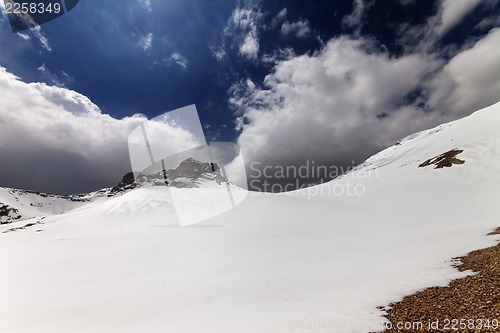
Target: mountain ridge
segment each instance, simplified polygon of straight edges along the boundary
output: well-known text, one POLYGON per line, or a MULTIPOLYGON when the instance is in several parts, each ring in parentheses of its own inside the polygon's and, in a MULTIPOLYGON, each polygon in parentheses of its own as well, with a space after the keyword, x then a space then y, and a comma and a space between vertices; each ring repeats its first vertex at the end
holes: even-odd
MULTIPOLYGON (((69 195, 64 195, 20 189, 0 188, 0 224, 6 225, 15 222, 20 222, 34 218, 39 218, 48 215, 65 213, 101 198, 110 198, 144 186, 166 186, 163 171, 153 174, 139 174, 135 176, 133 172, 126 173, 120 182, 115 186, 102 189, 89 193, 69 195), (28 201, 21 199, 29 197, 28 201)), ((188 158, 180 163, 178 167, 167 171, 168 187, 179 188, 201 188, 208 182, 214 182, 220 185, 229 181, 221 174, 220 169, 216 163, 201 162, 192 158, 188 158)))
POLYGON ((462 119, 411 135, 371 157, 350 172, 330 182, 305 189, 280 194, 247 192, 230 185, 234 198, 243 197, 236 206, 230 204, 225 186, 213 188, 166 188, 162 186, 142 186, 112 197, 103 197, 62 214, 0 226, 0 251, 0 287, 5 291, 0 302, 0 313, 9 314, 0 320, 0 331, 28 333, 70 331, 76 327, 85 333, 112 332, 129 333, 166 327, 176 333, 209 332, 295 332, 300 327, 325 327, 329 331, 354 333, 382 331, 387 320, 380 305, 389 304, 415 292, 434 286, 446 286, 452 280, 470 275, 470 271, 457 271, 454 259, 475 250, 495 245, 500 237, 486 235, 498 227, 498 186, 500 179, 500 102, 462 119), (437 169, 435 164, 419 167, 428 160, 439 163, 439 157, 454 149, 463 151, 457 157, 466 162, 437 169), (178 211, 199 214, 205 219, 181 229, 178 211))

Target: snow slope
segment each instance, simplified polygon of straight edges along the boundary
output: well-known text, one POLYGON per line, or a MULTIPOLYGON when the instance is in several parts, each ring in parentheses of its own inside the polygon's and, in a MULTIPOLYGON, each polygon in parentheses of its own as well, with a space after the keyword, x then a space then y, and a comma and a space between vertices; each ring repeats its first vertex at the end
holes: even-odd
MULTIPOLYGON (((26 190, 7 188, 0 188, 0 208, 4 206, 6 212, 10 211, 10 214, 3 214, 0 209, 0 223, 10 227, 14 226, 14 228, 24 224, 27 221, 44 218, 47 216, 63 214, 84 206, 95 203, 109 197, 116 195, 122 191, 126 191, 126 187, 116 191, 112 188, 107 188, 97 191, 85 194, 73 195, 60 195, 49 193, 42 193, 26 190)), ((0 231, 5 231, 5 227, 0 227, 0 231)))
MULTIPOLYGON (((484 236, 500 224, 499 188, 500 180, 500 103, 460 120, 412 135, 372 157, 351 173, 326 184, 285 194, 251 194, 236 208, 198 224, 181 229, 175 221, 175 203, 171 192, 159 187, 145 187, 74 209, 65 214, 49 216, 35 227, 0 235, 0 333, 46 332, 233 332, 369 332, 383 329, 383 312, 375 308, 427 287, 447 284, 450 280, 465 275, 453 268, 451 259, 475 249, 494 245, 499 236, 484 236), (422 162, 456 148, 464 151, 456 157, 466 162, 449 168, 419 167, 422 162)), ((182 204, 200 209, 200 197, 206 197, 205 189, 184 189, 182 204)))
MULTIPOLYGON (((22 221, 36 217, 41 217, 46 215, 61 214, 83 205, 87 202, 92 195, 77 197, 56 195, 44 193, 38 193, 29 191, 6 188, 0 188, 0 204, 15 209, 17 212, 15 220, 20 220, 22 221)), ((5 219, 1 222, 10 222, 5 219)))

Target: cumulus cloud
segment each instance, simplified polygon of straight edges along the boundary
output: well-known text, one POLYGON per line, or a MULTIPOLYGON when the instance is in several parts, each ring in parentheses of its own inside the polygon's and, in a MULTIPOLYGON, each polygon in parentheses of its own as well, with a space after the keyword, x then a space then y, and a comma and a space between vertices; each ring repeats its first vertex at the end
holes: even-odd
POLYGON ((450 60, 439 75, 431 82, 429 89, 431 92, 430 104, 435 108, 444 112, 454 113, 457 117, 463 116, 474 110, 488 106, 495 103, 499 100, 500 84, 500 29, 493 29, 484 38, 480 40, 471 48, 460 53, 450 60))
POLYGON ((328 165, 349 165, 354 158, 358 162, 407 134, 424 128, 436 122, 436 114, 427 114, 414 105, 404 105, 406 96, 419 86, 425 76, 439 66, 439 61, 432 58, 418 55, 410 55, 399 58, 394 58, 377 51, 370 41, 363 41, 342 37, 330 41, 321 53, 312 56, 304 55, 280 62, 271 74, 266 77, 263 87, 258 88, 244 80, 238 89, 233 89, 231 103, 243 113, 239 126, 243 129, 238 141, 247 161, 257 161, 265 165, 299 165, 309 159, 328 165))
MULTIPOLYGON (((343 18, 343 24, 351 33, 331 39, 318 52, 298 56, 291 50, 278 50, 262 56, 262 60, 273 65, 273 69, 261 83, 244 78, 229 88, 229 102, 237 112, 236 129, 241 132, 238 140, 248 167, 255 162, 261 162, 260 166, 301 166, 309 160, 321 165, 345 167, 359 162, 409 134, 459 118, 498 101, 500 66, 500 32, 494 30, 479 41, 473 39, 452 51, 439 49, 438 40, 457 24, 478 5, 479 0, 461 1, 454 7, 454 1, 442 0, 436 14, 420 26, 406 26, 399 31, 406 36, 399 41, 406 47, 402 55, 394 56, 374 40, 359 35, 365 14, 372 2, 361 0, 355 0, 352 13, 343 18)), ((282 23, 282 33, 286 35, 305 30, 306 24, 294 25, 286 21, 286 9, 272 20, 282 23)), ((399 0, 405 5, 415 4, 414 0, 399 0)), ((256 169, 249 168, 250 175, 256 169)))
POLYGON ((151 49, 152 48, 153 40, 154 36, 153 33, 149 33, 139 39, 138 44, 144 51, 147 51, 151 49))
POLYGON ((411 133, 465 116, 479 109, 498 102, 500 67, 500 29, 494 29, 479 41, 447 61, 443 60, 439 54, 423 50, 411 52, 398 57, 391 56, 370 39, 344 36, 331 39, 320 52, 310 55, 293 55, 275 62, 274 70, 261 83, 242 80, 230 89, 230 102, 240 116, 236 122, 236 127, 241 133, 238 140, 247 163, 260 162, 262 166, 301 166, 307 161, 314 161, 318 164, 344 166, 355 164, 411 133))
POLYGON ((285 21, 283 24, 281 28, 281 33, 286 36, 291 35, 293 35, 297 37, 302 38, 309 36, 311 32, 311 27, 310 29, 309 21, 305 20, 298 20, 300 21, 289 23, 291 22, 285 21))
MULTIPOLYGON (((0 67, 0 149, 0 186, 17 187, 59 193, 70 193, 85 192, 116 184, 131 167, 128 152, 127 141, 129 133, 135 128, 147 120, 142 116, 135 116, 118 119, 101 113, 100 109, 85 96, 74 91, 41 83, 27 83, 0 67)), ((168 141, 174 147, 181 147, 188 137, 181 129, 168 141)))

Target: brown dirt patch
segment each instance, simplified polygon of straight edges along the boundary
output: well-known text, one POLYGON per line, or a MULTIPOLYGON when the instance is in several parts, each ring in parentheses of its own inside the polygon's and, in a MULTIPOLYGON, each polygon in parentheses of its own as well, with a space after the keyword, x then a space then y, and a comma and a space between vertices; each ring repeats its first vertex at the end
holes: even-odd
MULTIPOLYGON (((394 327, 384 332, 493 332, 500 333, 500 244, 492 247, 471 252, 466 257, 454 258, 461 262, 457 268, 461 271, 470 270, 480 273, 453 281, 446 287, 433 287, 406 297, 400 302, 390 304, 386 317, 394 327), (396 329, 398 323, 412 323, 413 328, 403 329, 396 329), (435 323, 438 319, 438 326, 429 327, 429 323, 435 323), (422 328, 418 327, 415 322, 422 322, 422 328), (489 321, 489 325, 485 324, 489 321)), ((499 227, 489 235, 500 234, 499 227)))
POLYGON ((492 232, 488 233, 488 235, 500 235, 500 227, 497 228, 497 229, 492 232))
POLYGON ((419 167, 425 167, 431 165, 435 165, 435 169, 437 169, 445 167, 450 167, 454 164, 462 164, 466 161, 456 158, 457 155, 463 152, 463 150, 455 149, 453 149, 433 158, 427 160, 419 165, 419 167))

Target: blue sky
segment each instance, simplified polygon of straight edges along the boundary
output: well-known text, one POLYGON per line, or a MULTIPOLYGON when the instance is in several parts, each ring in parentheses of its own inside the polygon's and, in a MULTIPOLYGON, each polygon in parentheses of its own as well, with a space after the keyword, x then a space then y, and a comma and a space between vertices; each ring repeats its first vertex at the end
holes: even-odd
MULTIPOLYGON (((16 80, 25 84, 45 83, 46 87, 36 86, 37 92, 52 102, 58 93, 79 101, 86 97, 89 103, 76 103, 86 111, 90 102, 99 109, 99 125, 115 120, 128 130, 138 113, 152 118, 164 112, 196 103, 208 140, 239 142, 247 160, 273 165, 300 165, 309 159, 325 164, 346 165, 359 162, 412 132, 465 116, 478 109, 498 101, 500 66, 495 56, 498 52, 499 0, 438 0, 422 3, 414 0, 296 1, 287 0, 269 1, 130 0, 114 1, 81 0, 77 7, 65 15, 38 28, 16 34, 12 33, 5 17, 0 20, 0 65, 6 71, 5 80, 16 80)), ((59 192, 85 191, 113 184, 127 168, 124 134, 112 134, 103 129, 112 139, 100 143, 107 147, 115 146, 116 162, 101 161, 98 143, 92 143, 88 153, 49 145, 36 142, 4 135, 0 144, 0 158, 12 160, 9 167, 4 165, 0 186, 24 187, 59 192), (94 177, 82 176, 80 183, 54 185, 40 179, 31 184, 21 176, 11 176, 29 157, 29 148, 39 145, 37 151, 48 151, 36 161, 45 168, 61 173, 84 160, 94 177), (52 154, 59 159, 70 161, 61 168, 51 165, 52 154), (100 172, 104 167, 112 171, 100 172)), ((13 104, 0 104, 0 116, 4 126, 15 127, 8 115, 16 112, 13 104)), ((78 132, 66 140, 78 142, 78 132)), ((24 121, 21 134, 29 129, 24 121)), ((19 99, 30 99, 26 91, 19 99)), ((23 108, 34 104, 25 100, 23 108)), ((72 128, 67 122, 58 126, 72 128)), ((60 119, 53 114, 47 120, 60 119)))
MULTIPOLYGON (((33 41, 30 45, 16 35, 4 36, 13 47, 23 49, 1 57, 1 64, 26 81, 62 85, 86 95, 106 113, 118 118, 138 113, 151 117, 192 103, 197 105, 203 122, 213 128, 225 125, 223 129, 213 131, 210 139, 235 140, 238 134, 234 129, 234 116, 228 103, 228 90, 234 82, 249 77, 261 80, 272 69, 272 65, 239 55, 238 34, 244 34, 246 29, 229 22, 235 8, 251 8, 263 15, 258 29, 261 54, 271 53, 280 47, 290 47, 300 53, 313 52, 321 47, 318 36, 327 39, 341 32, 340 19, 335 25, 331 25, 332 19, 321 14, 327 9, 334 17, 350 11, 352 4, 348 2, 338 8, 331 5, 331 1, 320 1, 314 5, 291 3, 284 1, 268 3, 250 3, 231 1, 200 1, 193 0, 145 1, 131 0, 119 1, 97 1, 82 0, 75 10, 58 19, 43 25, 42 30, 50 46, 50 52, 33 41), (309 16, 317 18, 316 33, 303 38, 284 37, 281 33, 281 23, 271 28, 269 22, 286 7, 287 18, 298 21, 309 16), (224 52, 224 57, 220 59, 213 55, 218 50, 224 52), (38 69, 43 65, 51 75, 38 69)), ((8 34, 7 22, 3 22, 3 34, 8 34)))

